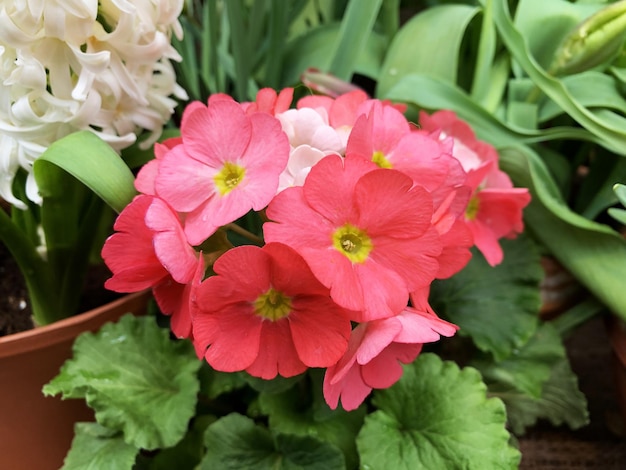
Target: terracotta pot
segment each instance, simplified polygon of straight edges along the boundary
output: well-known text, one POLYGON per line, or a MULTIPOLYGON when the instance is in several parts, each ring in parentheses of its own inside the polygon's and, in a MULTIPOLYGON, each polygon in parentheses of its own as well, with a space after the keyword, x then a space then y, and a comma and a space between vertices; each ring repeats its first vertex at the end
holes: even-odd
POLYGON ((612 368, 617 391, 619 405, 625 426, 626 426, 626 322, 615 316, 611 316, 607 318, 607 330, 612 349, 612 368))
POLYGON ((62 400, 58 397, 44 397, 41 391, 43 386, 56 376, 61 366, 71 355, 73 341, 81 332, 98 330, 105 322, 115 321, 125 313, 145 314, 149 293, 142 292, 125 296, 99 308, 46 326, 0 338, 0 469, 23 470, 58 470, 71 444, 74 423, 78 421, 93 421, 93 414, 82 400, 62 400))

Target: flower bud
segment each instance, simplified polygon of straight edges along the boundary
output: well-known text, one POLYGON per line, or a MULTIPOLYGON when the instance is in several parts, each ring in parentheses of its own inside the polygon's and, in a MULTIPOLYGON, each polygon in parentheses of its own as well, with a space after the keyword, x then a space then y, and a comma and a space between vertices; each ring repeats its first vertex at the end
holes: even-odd
POLYGON ((555 75, 564 75, 582 72, 612 60, 620 52, 626 38, 626 0, 622 0, 604 7, 582 22, 564 38, 555 54, 550 70, 555 75))

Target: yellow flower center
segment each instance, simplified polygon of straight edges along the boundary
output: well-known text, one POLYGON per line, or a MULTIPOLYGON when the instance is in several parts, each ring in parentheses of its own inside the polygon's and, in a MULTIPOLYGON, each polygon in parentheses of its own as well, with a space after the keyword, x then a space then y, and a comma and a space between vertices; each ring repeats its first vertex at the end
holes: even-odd
POLYGON ((332 235, 333 246, 344 255, 353 263, 362 263, 366 261, 373 247, 373 243, 367 233, 359 228, 348 223, 343 226, 338 228, 332 235))
POLYGON ((475 195, 473 195, 470 200, 466 209, 465 215, 466 219, 470 220, 474 220, 478 212, 480 204, 478 197, 475 195))
POLYGON ((236 188, 243 179, 245 175, 245 168, 232 162, 225 162, 222 168, 214 177, 215 184, 221 196, 225 196, 235 188, 236 188))
POLYGON ((391 162, 386 158, 384 153, 380 151, 375 151, 372 155, 372 161, 376 164, 381 168, 392 168, 393 166, 391 162))
POLYGON ((272 321, 276 321, 289 315, 292 310, 291 298, 272 288, 262 294, 255 300, 254 305, 255 313, 264 318, 272 321))

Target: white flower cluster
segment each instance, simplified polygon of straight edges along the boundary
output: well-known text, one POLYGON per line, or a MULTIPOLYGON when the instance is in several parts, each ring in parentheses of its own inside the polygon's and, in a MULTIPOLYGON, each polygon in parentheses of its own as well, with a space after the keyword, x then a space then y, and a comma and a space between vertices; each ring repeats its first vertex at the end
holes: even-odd
POLYGON ((145 143, 148 147, 159 137, 164 123, 170 118, 176 104, 172 96, 186 100, 186 93, 177 83, 171 60, 181 60, 170 42, 172 34, 182 38, 182 30, 178 19, 183 7, 183 0, 0 0, 0 196, 17 207, 25 207, 12 193, 12 182, 20 166, 29 173, 26 189, 29 200, 38 201, 37 189, 31 172, 33 162, 54 141, 74 131, 87 129, 96 133, 118 151, 132 144, 142 129, 151 133, 145 143))

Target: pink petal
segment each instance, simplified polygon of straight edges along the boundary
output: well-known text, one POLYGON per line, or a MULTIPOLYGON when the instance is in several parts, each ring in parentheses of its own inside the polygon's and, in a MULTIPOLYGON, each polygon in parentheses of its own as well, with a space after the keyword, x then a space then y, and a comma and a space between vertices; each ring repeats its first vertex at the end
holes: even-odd
POLYGON ((360 214, 357 225, 372 237, 382 234, 398 238, 411 238, 421 235, 428 227, 432 218, 432 200, 428 192, 420 187, 412 188, 414 182, 400 171, 379 169, 367 173, 359 179, 354 188, 354 198, 360 214))
POLYGON ((250 119, 236 102, 228 100, 215 100, 208 108, 198 107, 188 114, 181 128, 181 132, 185 149, 189 156, 197 161, 214 168, 220 168, 225 161, 237 162, 248 146, 251 133, 251 124, 250 119))
POLYGON ((328 297, 312 296, 302 296, 294 298, 293 305, 294 311, 289 315, 288 320, 297 354, 301 361, 309 367, 327 367, 336 363, 346 351, 351 329, 350 321, 345 311, 331 301, 328 297))
POLYGON ((366 332, 357 351, 356 357, 358 364, 362 365, 366 364, 381 353, 394 339, 401 331, 402 327, 401 323, 395 317, 387 319, 369 322, 367 325, 366 332))
POLYGON ((155 183, 156 192, 177 211, 188 212, 194 210, 215 192, 213 178, 218 171, 190 157, 187 153, 184 146, 178 146, 170 151, 160 160, 158 173, 155 183))
POLYGON ((177 282, 186 283, 190 281, 196 268, 197 260, 195 251, 187 242, 178 217, 162 199, 155 198, 145 214, 146 225, 154 232, 153 241, 155 252, 159 260, 177 282))
MULTIPOLYGON (((225 372, 232 372, 245 370, 252 365, 259 355, 260 342, 262 325, 262 319, 254 314, 251 306, 245 306, 237 304, 223 310, 218 314, 212 314, 218 316, 215 323, 218 331, 213 333, 214 338, 206 352, 205 358, 210 365, 217 370, 225 372)), ((196 328, 196 322, 202 322, 202 315, 195 315, 194 320, 194 338, 198 338, 202 342, 200 335, 206 334, 202 327, 196 328)))
POLYGON ((306 370, 306 365, 301 362, 295 349, 287 321, 284 319, 274 322, 266 321, 262 322, 261 347, 258 356, 252 364, 245 370, 251 375, 268 380, 275 378, 278 374, 284 377, 291 377, 300 374, 306 370))
POLYGON ((308 204, 324 217, 334 223, 342 225, 347 221, 354 221, 357 215, 356 208, 353 203, 354 197, 354 187, 358 179, 365 174, 378 168, 374 163, 356 157, 343 159, 334 155, 329 155, 318 162, 311 170, 303 187, 304 196, 308 204))
POLYGON ((341 396, 342 407, 347 411, 355 410, 361 405, 372 389, 363 381, 360 371, 360 365, 350 369, 348 373, 342 381, 337 383, 332 384, 328 379, 330 370, 326 373, 323 386, 323 391, 326 403, 333 409, 337 408, 339 399, 341 396))
POLYGON ((370 387, 378 389, 382 389, 390 387, 400 379, 403 373, 403 369, 399 362, 408 363, 413 361, 421 351, 422 344, 408 344, 392 343, 378 356, 361 368, 361 374, 364 382, 370 387))

